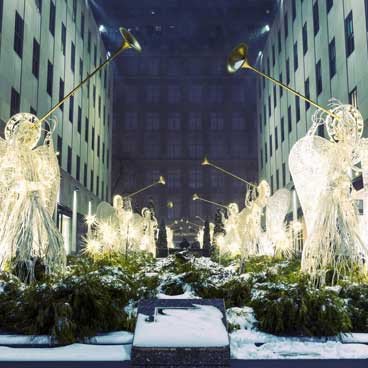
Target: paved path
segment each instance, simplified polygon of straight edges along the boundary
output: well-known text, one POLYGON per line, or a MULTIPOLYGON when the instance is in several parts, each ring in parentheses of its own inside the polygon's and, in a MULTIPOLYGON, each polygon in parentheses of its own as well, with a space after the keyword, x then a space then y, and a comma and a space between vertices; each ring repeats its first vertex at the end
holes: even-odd
MULTIPOLYGON (((252 360, 248 361, 232 360, 230 368, 311 368, 368 368, 368 360, 289 360, 272 360, 258 361, 252 360)), ((108 362, 20 362, 0 362, 0 368, 131 368, 130 362, 113 362, 108 362)))

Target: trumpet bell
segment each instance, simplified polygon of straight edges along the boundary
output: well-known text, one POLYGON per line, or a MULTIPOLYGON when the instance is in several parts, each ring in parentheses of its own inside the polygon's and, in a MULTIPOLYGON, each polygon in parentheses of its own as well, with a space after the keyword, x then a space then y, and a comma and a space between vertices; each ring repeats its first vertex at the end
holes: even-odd
POLYGON ((242 43, 233 49, 228 58, 227 63, 227 68, 228 72, 232 74, 236 72, 241 68, 249 68, 250 66, 248 60, 248 47, 246 44, 242 43))
POLYGON ((194 193, 196 194, 193 194, 193 198, 192 196, 193 201, 200 199, 199 198, 198 194, 194 193))
POLYGON ((123 38, 123 46, 126 48, 131 48, 139 52, 142 50, 142 49, 139 43, 135 37, 126 29, 124 27, 120 27, 119 30, 123 38))
POLYGON ((201 165, 204 166, 209 165, 209 161, 207 157, 205 157, 202 162, 201 165))

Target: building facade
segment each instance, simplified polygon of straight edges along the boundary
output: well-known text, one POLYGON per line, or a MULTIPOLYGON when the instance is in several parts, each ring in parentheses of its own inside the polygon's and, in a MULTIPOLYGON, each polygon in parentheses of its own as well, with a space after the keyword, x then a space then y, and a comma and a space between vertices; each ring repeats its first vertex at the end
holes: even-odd
MULTIPOLYGON (((47 112, 65 95, 101 63, 106 57, 107 53, 92 13, 87 1, 66 0, 0 0, 0 117, 2 130, 9 117, 20 111, 32 113, 40 117, 47 112)), ((89 211, 94 211, 100 200, 110 200, 111 141, 113 88, 111 70, 107 67, 94 77, 80 90, 55 112, 53 116, 57 119, 57 126, 53 136, 61 169, 61 182, 56 219, 63 235, 68 253, 77 251, 81 245, 81 237, 85 231, 83 218, 89 211)))
POLYGON ((159 7, 143 1, 126 9, 127 25, 142 44, 143 50, 141 54, 121 59, 121 76, 117 83, 119 90, 116 112, 118 124, 114 136, 114 147, 112 192, 121 194, 133 192, 157 179, 160 174, 167 178, 167 187, 158 186, 134 198, 134 206, 141 208, 153 200, 158 219, 166 218, 169 223, 183 218, 200 224, 198 217, 212 219, 217 208, 207 203, 192 200, 193 193, 225 205, 234 202, 243 208, 246 189, 244 184, 210 167, 200 166, 205 155, 211 161, 250 181, 257 181, 257 155, 254 75, 246 73, 231 77, 226 70, 226 60, 229 53, 236 44, 263 27, 267 22, 266 8, 261 9, 258 2, 221 2, 221 8, 209 1, 197 2, 171 1, 159 7), (247 12, 247 6, 252 7, 251 18, 247 12), (168 202, 174 203, 172 209, 167 206, 168 202))
MULTIPOLYGON (((368 74, 365 67, 368 56, 368 40, 367 36, 368 26, 368 0, 285 0, 281 2, 279 11, 272 26, 258 66, 267 74, 281 81, 326 108, 330 99, 335 98, 342 102, 357 105, 366 122, 368 117, 368 74)), ((269 181, 272 191, 286 186, 292 189, 293 185, 288 166, 288 158, 290 150, 295 142, 306 134, 312 123, 311 118, 316 109, 311 105, 303 101, 265 79, 259 79, 257 88, 258 140, 258 162, 260 178, 269 181)), ((317 133, 324 137, 326 133, 321 126, 317 133)))

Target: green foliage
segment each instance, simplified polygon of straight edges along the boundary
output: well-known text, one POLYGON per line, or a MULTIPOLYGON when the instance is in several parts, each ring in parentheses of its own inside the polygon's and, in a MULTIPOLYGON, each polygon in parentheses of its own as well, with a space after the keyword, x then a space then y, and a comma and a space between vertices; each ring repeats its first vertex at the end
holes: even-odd
POLYGON ((368 332, 368 284, 354 284, 343 287, 341 291, 340 296, 346 300, 348 312, 352 323, 352 330, 355 332, 368 332))
POLYGON ((306 280, 302 280, 297 284, 276 283, 266 283, 258 285, 253 291, 251 305, 254 309, 261 330, 274 334, 285 335, 326 336, 334 336, 342 332, 350 331, 351 327, 351 322, 346 308, 343 301, 337 297, 334 292, 324 289, 317 289, 311 288, 306 280))

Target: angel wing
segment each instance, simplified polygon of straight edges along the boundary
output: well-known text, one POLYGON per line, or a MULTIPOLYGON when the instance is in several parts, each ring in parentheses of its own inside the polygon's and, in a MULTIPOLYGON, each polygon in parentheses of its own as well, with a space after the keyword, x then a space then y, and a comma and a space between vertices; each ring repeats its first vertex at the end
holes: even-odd
POLYGON ((42 193, 44 194, 44 201, 51 216, 54 212, 57 198, 60 187, 60 170, 56 154, 54 148, 52 140, 47 137, 44 144, 38 147, 31 151, 36 163, 38 177, 43 187, 42 193))
POLYGON ((339 154, 337 149, 337 145, 321 137, 312 135, 303 137, 296 142, 292 148, 289 155, 289 167, 302 209, 306 223, 307 230, 308 234, 312 229, 315 219, 318 214, 317 208, 322 194, 328 189, 332 175, 337 167, 334 161, 339 160, 339 154))
POLYGON ((14 153, 13 148, 7 141, 0 137, 0 203, 4 204, 4 199, 9 198, 9 191, 12 187, 12 183, 16 178, 14 177, 16 168, 14 166, 17 164, 10 159, 15 157, 14 153))
POLYGON ((290 192, 285 188, 283 188, 278 190, 268 199, 266 207, 266 226, 267 232, 271 232, 271 233, 275 230, 282 230, 286 216, 290 206, 291 198, 290 192))
POLYGON ((119 219, 116 212, 115 208, 108 203, 104 201, 97 206, 96 213, 96 217, 98 221, 108 223, 113 226, 119 226, 119 219))

